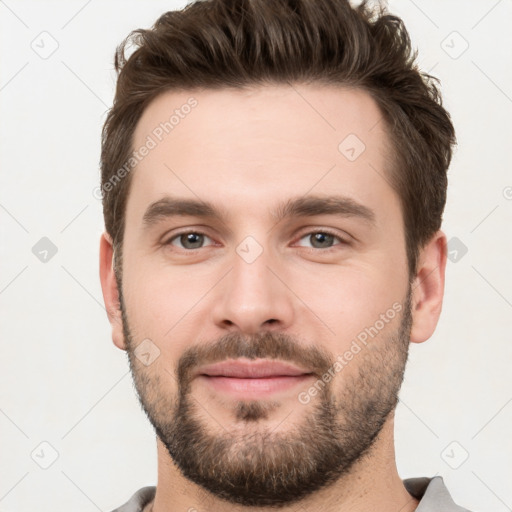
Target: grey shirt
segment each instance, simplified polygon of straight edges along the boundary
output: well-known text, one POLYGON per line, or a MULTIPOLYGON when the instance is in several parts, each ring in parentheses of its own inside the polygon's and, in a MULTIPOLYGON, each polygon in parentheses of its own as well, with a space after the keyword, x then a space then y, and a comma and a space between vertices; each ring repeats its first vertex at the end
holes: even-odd
MULTIPOLYGON (((431 478, 425 477, 410 478, 402 481, 407 491, 415 498, 420 500, 419 504, 414 512, 471 512, 467 509, 459 506, 454 503, 443 481, 443 477, 436 476, 431 478)), ((148 486, 140 489, 123 505, 111 512, 142 512, 143 508, 154 498, 156 490, 156 486, 148 486)))

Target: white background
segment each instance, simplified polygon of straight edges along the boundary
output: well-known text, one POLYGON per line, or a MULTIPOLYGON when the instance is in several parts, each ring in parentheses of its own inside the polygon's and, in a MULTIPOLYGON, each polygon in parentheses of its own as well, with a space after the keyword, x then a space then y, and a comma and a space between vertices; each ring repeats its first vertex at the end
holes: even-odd
MULTIPOLYGON (((131 29, 150 26, 162 12, 184 6, 185 2, 75 0, 64 2, 8 0, 0 2, 1 67, 0 72, 1 241, 0 266, 1 349, 0 368, 0 512, 74 510, 107 512, 125 502, 139 487, 156 484, 156 454, 154 432, 138 406, 124 353, 113 346, 102 298, 98 270, 98 246, 103 227, 101 204, 92 194, 99 183, 100 130, 114 93, 113 51, 131 29), (58 252, 44 264, 31 251, 42 237, 49 237, 58 252), (49 50, 58 43, 55 53, 43 60, 32 47, 49 50), (46 470, 39 466, 51 463, 55 451, 59 457, 46 470)), ((390 11, 402 16, 419 51, 419 67, 441 78, 444 102, 455 123, 459 145, 449 172, 449 191, 443 226, 449 240, 456 236, 467 248, 467 254, 448 262, 446 293, 442 316, 435 335, 426 344, 412 345, 396 421, 397 464, 401 477, 442 475, 455 501, 473 511, 502 512, 512 510, 512 382, 510 366, 512 359, 511 319, 512 315, 511 229, 512 211, 512 29, 512 0, 399 1, 389 2, 390 11)))

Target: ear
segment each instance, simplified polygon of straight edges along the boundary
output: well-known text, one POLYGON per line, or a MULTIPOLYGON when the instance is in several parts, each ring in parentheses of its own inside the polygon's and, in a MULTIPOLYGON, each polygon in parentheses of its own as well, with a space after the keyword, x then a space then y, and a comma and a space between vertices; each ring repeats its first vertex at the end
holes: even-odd
POLYGON ((442 308, 445 280, 445 272, 447 257, 447 243, 445 235, 440 229, 422 249, 419 254, 417 272, 412 285, 412 323, 410 341, 416 343, 424 342, 431 337, 437 325, 442 308))
POLYGON ((106 231, 101 235, 100 242, 100 278, 103 296, 108 318, 112 328, 112 338, 115 345, 122 350, 126 350, 123 330, 118 288, 113 267, 113 246, 111 237, 106 231))

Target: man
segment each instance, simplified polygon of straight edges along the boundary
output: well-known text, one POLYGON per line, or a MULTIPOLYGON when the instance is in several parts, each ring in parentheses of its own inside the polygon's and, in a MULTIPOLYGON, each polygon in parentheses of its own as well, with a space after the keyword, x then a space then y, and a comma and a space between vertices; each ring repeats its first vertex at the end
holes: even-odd
POLYGON ((365 5, 353 8, 346 0, 213 0, 192 3, 183 10, 165 13, 151 30, 137 30, 117 49, 116 68, 119 73, 115 100, 104 127, 102 153, 102 187, 106 230, 100 241, 100 278, 115 345, 127 352, 139 400, 157 434, 158 485, 140 489, 117 511, 230 511, 257 510, 360 512, 464 511, 452 501, 441 477, 401 480, 396 469, 393 427, 395 409, 407 359, 409 342, 422 343, 433 334, 442 308, 447 240, 440 228, 446 196, 446 176, 456 135, 433 80, 416 69, 407 33, 400 19, 365 5), (130 43, 137 47, 127 60, 123 54, 130 43))

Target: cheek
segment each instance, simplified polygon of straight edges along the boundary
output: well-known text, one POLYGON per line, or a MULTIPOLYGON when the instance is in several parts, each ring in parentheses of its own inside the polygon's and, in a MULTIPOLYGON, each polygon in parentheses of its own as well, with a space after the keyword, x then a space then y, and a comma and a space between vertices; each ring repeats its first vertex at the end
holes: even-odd
POLYGON ((180 318, 184 322, 191 311, 211 285, 200 276, 194 276, 193 272, 185 270, 185 267, 173 268, 161 268, 156 271, 139 265, 138 267, 127 268, 123 281, 123 290, 128 311, 133 323, 148 328, 152 327, 158 337, 162 337, 180 323, 180 318))
POLYGON ((336 350, 340 350, 362 331, 379 320, 381 315, 392 309, 388 316, 386 325, 391 324, 396 312, 398 305, 405 295, 406 280, 404 276, 384 271, 377 266, 358 263, 358 266, 334 268, 328 272, 323 268, 297 276, 294 285, 294 291, 304 302, 308 308, 305 312, 309 319, 314 313, 330 329, 336 350))
POLYGON ((157 347, 154 351, 159 355, 150 371, 156 371, 166 385, 175 385, 174 373, 179 359, 183 353, 198 336, 199 327, 205 318, 204 311, 206 300, 200 301, 211 285, 199 279, 191 279, 190 274, 175 269, 171 272, 164 269, 151 273, 140 266, 134 269, 128 267, 123 280, 123 291, 128 320, 135 346, 147 339, 157 347))

